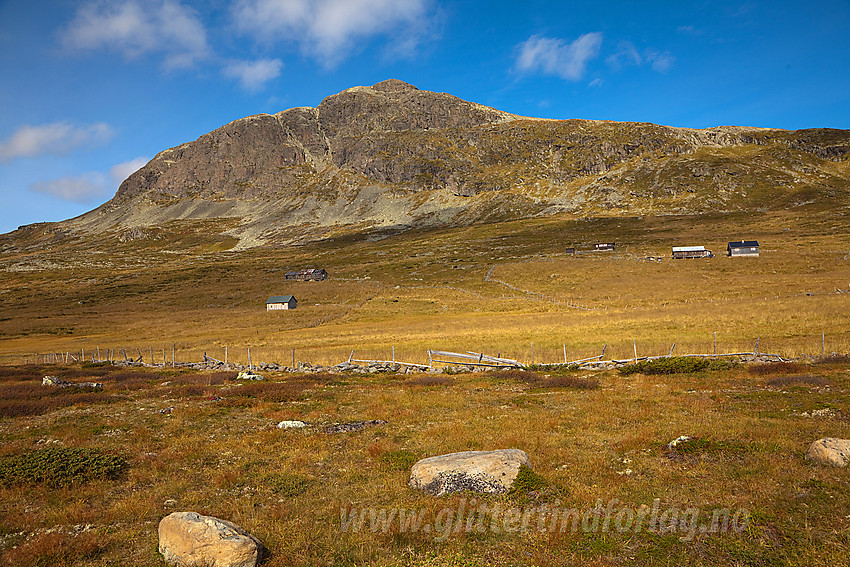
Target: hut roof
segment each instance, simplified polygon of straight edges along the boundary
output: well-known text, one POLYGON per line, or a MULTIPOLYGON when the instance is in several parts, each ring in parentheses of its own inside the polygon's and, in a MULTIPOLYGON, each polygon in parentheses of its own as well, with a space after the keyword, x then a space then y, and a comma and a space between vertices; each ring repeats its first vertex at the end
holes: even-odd
POLYGON ((267 301, 266 304, 283 303, 287 303, 290 301, 296 299, 291 295, 284 295, 282 296, 270 296, 267 301))

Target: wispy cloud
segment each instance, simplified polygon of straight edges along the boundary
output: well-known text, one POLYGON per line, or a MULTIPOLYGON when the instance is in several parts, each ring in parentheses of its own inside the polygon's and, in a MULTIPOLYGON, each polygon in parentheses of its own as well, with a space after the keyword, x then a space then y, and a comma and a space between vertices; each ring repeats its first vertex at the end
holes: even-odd
POLYGON ((94 146, 107 142, 113 135, 113 129, 106 123, 98 123, 90 125, 76 126, 66 122, 58 122, 37 126, 25 125, 19 128, 10 138, 0 143, 0 161, 7 162, 20 157, 35 157, 43 155, 64 155, 78 148, 88 146, 94 146))
POLYGON ((138 158, 117 164, 110 168, 110 178, 116 189, 119 185, 131 175, 140 169, 151 160, 147 157, 136 157, 138 158))
POLYGON ((281 39, 297 42, 304 52, 327 66, 332 66, 344 59, 347 52, 356 46, 357 42, 381 35, 389 37, 399 51, 410 52, 430 27, 430 0, 239 0, 234 9, 234 17, 239 30, 263 42, 276 42, 281 39))
POLYGON ((539 73, 557 76, 567 80, 577 81, 583 77, 588 63, 598 56, 603 40, 603 34, 599 32, 593 32, 581 36, 569 43, 562 39, 533 36, 518 46, 518 54, 515 65, 516 69, 522 73, 539 73))
POLYGON ((61 34, 62 46, 71 50, 111 49, 130 59, 149 53, 161 53, 164 57, 163 65, 168 69, 189 67, 210 54, 205 27, 193 9, 171 0, 128 0, 113 2, 100 0, 89 2, 79 8, 74 18, 61 34))
POLYGON ((37 182, 30 185, 30 189, 36 192, 47 194, 63 200, 81 203, 85 203, 106 196, 106 175, 92 172, 75 177, 66 177, 49 181, 37 182))
POLYGON ((244 89, 251 92, 256 92, 263 89, 268 82, 280 76, 280 72, 282 65, 281 59, 262 59, 254 61, 234 61, 226 65, 223 70, 224 75, 230 78, 237 80, 244 89))
POLYGON ((80 203, 88 203, 105 198, 117 189, 121 182, 148 162, 148 158, 140 157, 130 161, 117 164, 110 169, 109 174, 105 174, 98 172, 90 172, 75 176, 71 176, 47 181, 37 182, 30 185, 32 191, 50 195, 63 200, 80 203))
POLYGON ((633 43, 628 41, 621 41, 618 45, 617 51, 606 59, 607 63, 616 69, 629 65, 640 66, 648 65, 653 70, 657 72, 665 72, 675 63, 675 57, 669 52, 662 52, 649 48, 645 49, 640 53, 633 43))

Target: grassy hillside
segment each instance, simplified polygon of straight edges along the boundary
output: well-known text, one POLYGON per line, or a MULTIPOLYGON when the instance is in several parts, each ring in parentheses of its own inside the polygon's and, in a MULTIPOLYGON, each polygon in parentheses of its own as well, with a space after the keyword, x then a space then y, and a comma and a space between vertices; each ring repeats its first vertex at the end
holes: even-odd
POLYGON ((299 360, 324 364, 343 360, 355 349, 364 356, 385 358, 394 345, 400 358, 423 363, 427 348, 499 351, 529 363, 533 341, 538 362, 563 358, 563 344, 574 358, 595 354, 606 342, 614 356, 630 356, 634 338, 643 353, 665 353, 675 341, 678 351, 703 351, 712 346, 715 331, 722 350, 749 350, 760 337, 760 351, 786 355, 819 354, 822 332, 828 336, 827 350, 850 351, 848 255, 850 248, 845 210, 802 208, 761 214, 576 218, 561 216, 392 235, 352 235, 306 245, 258 248, 240 252, 215 252, 220 243, 215 221, 185 225, 180 231, 165 231, 155 240, 92 242, 81 239, 46 252, 6 254, 0 271, 0 352, 8 361, 23 362, 30 353, 107 349, 157 351, 176 345, 180 360, 199 360, 204 351, 221 355, 227 345, 234 360, 245 361, 248 346, 259 360, 289 362, 293 346, 299 360), (758 259, 724 257, 727 240, 759 239, 763 251, 758 259), (324 282, 284 282, 286 270, 309 266, 327 268, 332 278, 324 282), (671 261, 671 246, 703 244, 718 256, 694 261, 671 261), (264 299, 278 294, 295 294, 300 308, 289 313, 266 313, 264 299), (590 252, 596 241, 617 241, 615 252, 590 252), (568 258, 562 251, 570 245, 580 252, 568 258))

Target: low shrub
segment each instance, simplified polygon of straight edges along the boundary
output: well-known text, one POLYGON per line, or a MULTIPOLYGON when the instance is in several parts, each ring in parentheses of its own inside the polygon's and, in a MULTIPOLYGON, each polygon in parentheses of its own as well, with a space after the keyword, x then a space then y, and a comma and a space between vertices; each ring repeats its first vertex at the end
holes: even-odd
POLYGON ((275 493, 287 497, 294 497, 303 494, 309 487, 310 483, 310 479, 296 474, 286 473, 273 473, 264 477, 263 485, 275 493))
POLYGON ((455 379, 444 376, 426 375, 410 379, 404 382, 405 385, 412 386, 450 386, 455 384, 455 379))
POLYGON ((311 384, 301 381, 274 382, 266 381, 260 382, 252 382, 233 389, 225 393, 225 397, 229 399, 234 397, 245 398, 251 398, 263 401, 272 402, 284 402, 297 401, 303 397, 303 392, 311 386, 311 384))
POLYGON ((81 564, 85 560, 95 559, 104 553, 107 549, 107 544, 101 535, 93 531, 88 531, 80 534, 50 533, 37 533, 20 544, 4 550, 0 556, 0 565, 8 566, 49 567, 70 567, 81 564))
POLYGON ((806 370, 806 366, 798 363, 778 362, 773 363, 763 363, 750 365, 747 369, 748 373, 758 375, 769 375, 790 374, 803 372, 806 370))
POLYGON ((123 471, 127 464, 124 458, 112 452, 96 449, 51 447, 22 454, 3 457, 0 461, 0 487, 21 483, 43 483, 51 487, 71 486, 99 479, 114 479, 123 471))
POLYGON ((407 450, 399 450, 395 451, 390 451, 381 455, 380 460, 394 470, 405 471, 409 471, 420 458, 414 453, 407 450))
POLYGON ((646 374, 679 374, 697 372, 709 368, 711 364, 710 360, 704 358, 692 357, 665 357, 638 362, 634 364, 630 364, 619 368, 619 372, 624 375, 629 375, 637 373, 646 374))
POLYGON ((0 385, 0 417, 14 417, 40 415, 47 413, 56 409, 82 403, 111 403, 124 400, 124 397, 106 394, 102 391, 94 390, 90 388, 70 387, 58 387, 44 386, 39 382, 17 383, 0 385))
POLYGON ((542 377, 537 373, 532 371, 514 368, 514 369, 501 370, 493 372, 493 376, 498 379, 507 380, 516 380, 531 384, 535 384, 541 381, 542 377))
POLYGON ((670 456, 682 456, 697 457, 704 456, 717 458, 722 457, 730 457, 737 458, 753 452, 760 448, 757 444, 743 442, 738 440, 720 440, 709 438, 694 437, 681 440, 673 446, 667 446, 667 451, 670 456))
POLYGON ((510 495, 526 495, 531 492, 542 490, 548 486, 548 482, 544 478, 529 467, 525 465, 521 465, 517 476, 509 492, 510 495))
POLYGON ((588 378, 568 375, 566 376, 553 376, 544 382, 544 387, 553 388, 596 389, 599 387, 599 380, 595 378, 588 378))
POLYGON ((850 354, 839 354, 833 353, 833 354, 820 357, 819 356, 816 360, 818 364, 843 364, 850 363, 850 354))
POLYGON ((815 386, 822 387, 831 385, 830 381, 823 377, 811 375, 788 375, 784 376, 775 377, 767 381, 767 385, 775 387, 798 386, 815 386))

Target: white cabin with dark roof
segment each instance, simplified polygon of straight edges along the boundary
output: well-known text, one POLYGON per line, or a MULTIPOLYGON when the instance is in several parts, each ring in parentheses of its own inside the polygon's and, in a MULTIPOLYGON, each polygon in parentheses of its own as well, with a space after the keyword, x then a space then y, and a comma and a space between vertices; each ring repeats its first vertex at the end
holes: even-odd
POLYGON ((269 297, 266 303, 267 311, 276 310, 286 310, 295 309, 297 306, 297 301, 295 297, 291 295, 286 295, 282 296, 273 296, 269 297))

